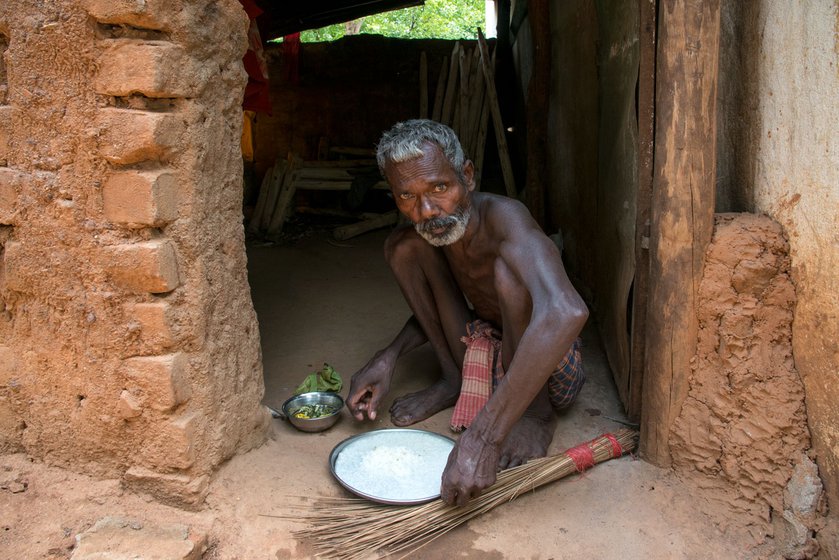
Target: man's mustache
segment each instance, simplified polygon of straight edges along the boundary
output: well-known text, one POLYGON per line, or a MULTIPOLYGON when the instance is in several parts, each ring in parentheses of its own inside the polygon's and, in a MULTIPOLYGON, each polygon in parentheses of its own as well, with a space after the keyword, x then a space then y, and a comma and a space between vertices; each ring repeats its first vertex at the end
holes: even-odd
POLYGON ((432 218, 417 224, 418 228, 423 232, 430 232, 437 229, 448 228, 454 225, 458 222, 458 215, 451 215, 449 216, 432 218))

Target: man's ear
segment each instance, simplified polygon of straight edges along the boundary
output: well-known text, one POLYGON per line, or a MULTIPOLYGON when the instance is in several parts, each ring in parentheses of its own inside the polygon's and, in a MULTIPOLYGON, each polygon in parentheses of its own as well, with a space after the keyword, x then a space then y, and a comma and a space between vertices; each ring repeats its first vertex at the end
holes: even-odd
POLYGON ((468 191, 472 192, 475 188, 474 172, 475 170, 473 162, 468 159, 464 162, 463 169, 463 175, 468 191))

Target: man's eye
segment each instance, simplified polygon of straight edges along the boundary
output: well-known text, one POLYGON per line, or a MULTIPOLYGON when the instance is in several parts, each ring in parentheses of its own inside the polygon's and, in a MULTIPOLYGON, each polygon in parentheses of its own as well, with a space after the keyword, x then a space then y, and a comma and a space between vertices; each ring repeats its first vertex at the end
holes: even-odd
POLYGON ((440 192, 444 192, 447 190, 447 186, 444 184, 438 184, 434 186, 434 191, 440 193, 440 192))
POLYGON ((414 197, 413 194, 409 193, 402 193, 398 196, 403 200, 409 200, 413 198, 414 197))

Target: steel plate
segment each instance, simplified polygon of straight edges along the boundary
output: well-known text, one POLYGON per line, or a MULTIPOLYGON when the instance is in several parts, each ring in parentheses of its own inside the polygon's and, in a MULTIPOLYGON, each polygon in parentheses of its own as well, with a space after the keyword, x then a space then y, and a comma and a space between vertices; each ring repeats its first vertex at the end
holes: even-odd
MULTIPOLYGON (((411 505, 425 503, 440 497, 439 484, 436 491, 419 496, 406 480, 399 480, 400 474, 393 475, 386 493, 356 481, 349 480, 346 472, 342 477, 336 470, 336 464, 343 453, 359 453, 372 447, 376 449, 393 447, 396 454, 399 449, 410 446, 410 452, 415 456, 408 459, 417 459, 417 463, 428 460, 438 465, 430 473, 428 468, 422 471, 423 475, 429 478, 436 476, 440 481, 448 455, 456 443, 451 438, 429 431, 414 429, 391 428, 371 431, 351 437, 339 443, 331 452, 329 458, 330 471, 337 481, 350 492, 356 495, 378 503, 400 505, 411 505), (435 448, 426 450, 427 457, 418 455, 423 446, 435 448)), ((367 475, 383 480, 383 474, 370 471, 367 475)), ((410 473, 402 473, 404 478, 410 477, 410 473)), ((360 471, 364 472, 365 465, 361 465, 360 471)))

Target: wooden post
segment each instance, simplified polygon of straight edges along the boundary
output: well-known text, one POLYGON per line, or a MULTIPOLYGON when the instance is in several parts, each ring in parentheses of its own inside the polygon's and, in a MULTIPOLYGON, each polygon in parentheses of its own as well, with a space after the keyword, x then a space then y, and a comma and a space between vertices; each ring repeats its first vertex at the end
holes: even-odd
POLYGON ((548 169, 548 121, 551 75, 550 0, 528 0, 528 20, 530 24, 533 46, 533 68, 527 90, 526 118, 527 134, 527 164, 525 189, 525 201, 533 217, 541 227, 545 226, 544 192, 550 181, 548 169))
POLYGON ((650 287, 646 335, 646 366, 644 372, 640 451, 646 459, 659 466, 668 466, 671 461, 669 446, 670 431, 687 393, 692 358, 695 353, 698 327, 695 300, 702 275, 704 254, 712 234, 716 175, 716 106, 720 20, 720 0, 660 0, 656 85, 654 170, 651 215, 650 260, 650 287))

